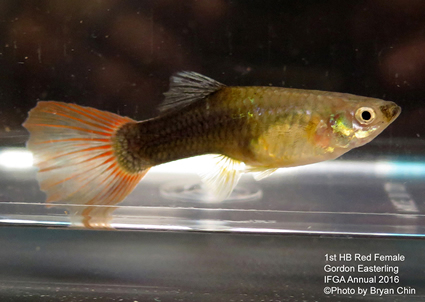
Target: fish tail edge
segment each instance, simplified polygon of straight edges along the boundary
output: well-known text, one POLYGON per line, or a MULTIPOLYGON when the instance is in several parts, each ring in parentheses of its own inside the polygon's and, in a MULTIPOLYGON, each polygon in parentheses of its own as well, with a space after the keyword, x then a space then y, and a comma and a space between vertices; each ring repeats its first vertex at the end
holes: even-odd
POLYGON ((109 227, 110 214, 115 209, 114 205, 122 201, 136 186, 148 171, 150 167, 143 168, 136 172, 129 171, 120 165, 113 145, 117 143, 114 139, 116 133, 123 125, 136 122, 132 119, 108 112, 73 104, 51 101, 41 101, 30 111, 27 120, 22 124, 30 132, 30 137, 27 143, 27 148, 33 153, 34 165, 38 168, 37 177, 41 190, 47 194, 47 203, 59 203, 66 204, 74 217, 80 217, 83 225, 90 228, 109 227))

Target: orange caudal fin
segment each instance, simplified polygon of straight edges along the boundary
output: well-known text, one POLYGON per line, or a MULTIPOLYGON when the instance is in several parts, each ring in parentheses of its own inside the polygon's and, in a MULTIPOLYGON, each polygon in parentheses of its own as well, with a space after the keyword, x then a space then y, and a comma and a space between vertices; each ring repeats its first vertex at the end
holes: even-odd
POLYGON ((131 119, 111 113, 77 105, 51 101, 41 101, 29 112, 29 116, 23 125, 30 133, 30 138, 26 146, 33 153, 35 166, 39 169, 37 175, 40 187, 47 195, 47 202, 54 202, 71 205, 73 217, 80 217, 85 227, 109 227, 110 213, 115 209, 114 205, 121 201, 129 194, 148 171, 149 167, 143 168, 138 172, 128 172, 119 165, 114 150, 114 139, 116 132, 122 125, 136 122, 131 119))

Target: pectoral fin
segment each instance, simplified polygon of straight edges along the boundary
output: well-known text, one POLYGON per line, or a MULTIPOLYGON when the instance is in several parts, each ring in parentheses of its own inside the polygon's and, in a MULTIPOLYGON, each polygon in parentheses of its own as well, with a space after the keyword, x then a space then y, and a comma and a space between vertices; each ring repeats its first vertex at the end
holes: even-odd
POLYGON ((248 171, 254 173, 254 179, 258 181, 268 177, 274 173, 278 168, 273 168, 255 167, 250 167, 248 171))

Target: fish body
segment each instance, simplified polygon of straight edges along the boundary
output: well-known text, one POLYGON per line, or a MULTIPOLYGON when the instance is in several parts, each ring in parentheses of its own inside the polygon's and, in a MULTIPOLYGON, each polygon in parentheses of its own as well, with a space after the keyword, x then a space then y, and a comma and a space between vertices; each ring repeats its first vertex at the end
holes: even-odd
POLYGON ((304 165, 338 157, 355 147, 363 145, 381 132, 394 118, 398 113, 398 106, 390 102, 347 94, 271 87, 224 87, 218 91, 182 109, 170 112, 150 120, 127 125, 117 133, 117 140, 123 141, 130 147, 124 152, 134 158, 143 158, 146 165, 153 166, 180 159, 205 154, 221 154, 256 168, 277 168, 304 165), (378 111, 381 106, 393 106, 395 112, 387 118, 383 115, 380 122, 375 123, 366 130, 372 132, 365 141, 356 136, 356 127, 360 127, 354 116, 356 107, 372 106, 373 103, 378 111), (334 126, 339 120, 344 122, 339 129, 334 126))
POLYGON ((401 110, 395 103, 376 99, 340 93, 272 87, 229 87, 194 72, 181 72, 172 77, 170 88, 159 117, 139 122, 110 113, 86 107, 56 102, 41 102, 30 112, 28 120, 23 124, 32 134, 27 146, 34 153, 41 187, 48 195, 48 201, 61 201, 67 203, 81 203, 89 206, 76 214, 84 216, 84 226, 106 225, 112 207, 102 211, 90 205, 113 205, 124 199, 151 167, 179 159, 206 154, 219 154, 217 169, 204 178, 205 183, 216 195, 218 199, 225 199, 235 187, 242 172, 241 163, 246 166, 245 171, 261 172, 259 178, 266 177, 278 168, 309 164, 336 158, 354 148, 368 143, 397 118, 401 110))

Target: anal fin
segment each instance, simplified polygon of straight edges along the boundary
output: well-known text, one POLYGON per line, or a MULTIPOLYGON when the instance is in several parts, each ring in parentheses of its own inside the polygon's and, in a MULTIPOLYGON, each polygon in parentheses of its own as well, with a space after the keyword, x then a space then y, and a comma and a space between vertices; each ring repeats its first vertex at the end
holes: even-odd
POLYGON ((210 192, 214 194, 216 201, 221 201, 227 199, 230 195, 236 186, 244 170, 245 165, 241 162, 233 159, 224 155, 220 155, 215 158, 215 165, 210 173, 201 176, 202 179, 206 187, 210 192))
POLYGON ((274 168, 256 167, 251 167, 249 168, 248 168, 247 172, 251 172, 254 173, 254 179, 258 181, 259 181, 268 177, 278 170, 278 168, 274 168))

